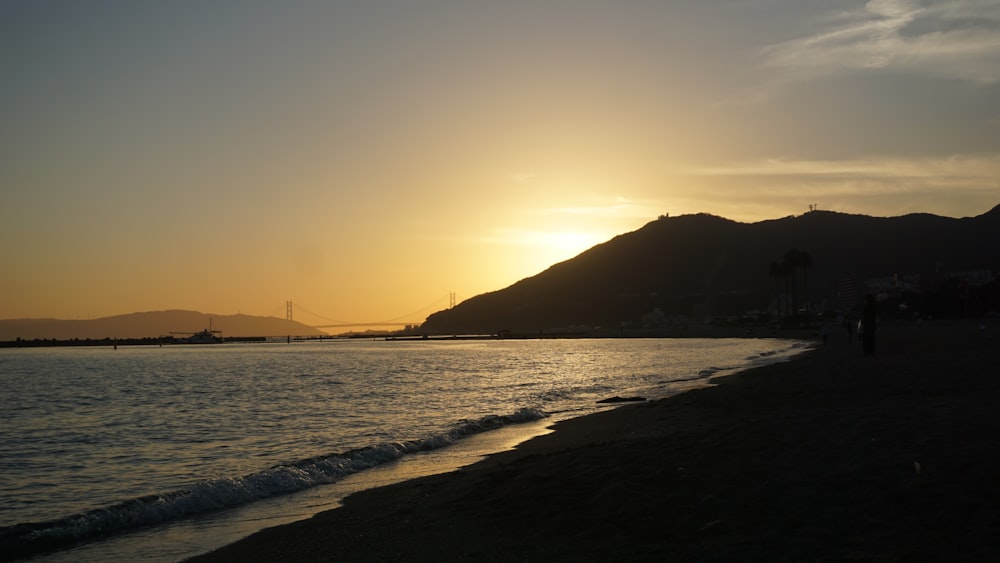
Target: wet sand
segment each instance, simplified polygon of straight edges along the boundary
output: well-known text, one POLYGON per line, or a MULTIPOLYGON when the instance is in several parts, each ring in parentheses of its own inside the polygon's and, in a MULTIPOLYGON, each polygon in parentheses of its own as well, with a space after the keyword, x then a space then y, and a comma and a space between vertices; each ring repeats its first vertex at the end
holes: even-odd
POLYGON ((1000 560, 1000 336, 974 322, 881 327, 876 356, 862 356, 859 342, 847 343, 846 334, 832 333, 829 343, 786 363, 751 370, 717 380, 718 385, 659 401, 629 406, 556 424, 555 431, 460 470, 354 494, 339 508, 296 523, 262 531, 195 561, 623 561, 646 560, 715 561, 962 561, 1000 560))

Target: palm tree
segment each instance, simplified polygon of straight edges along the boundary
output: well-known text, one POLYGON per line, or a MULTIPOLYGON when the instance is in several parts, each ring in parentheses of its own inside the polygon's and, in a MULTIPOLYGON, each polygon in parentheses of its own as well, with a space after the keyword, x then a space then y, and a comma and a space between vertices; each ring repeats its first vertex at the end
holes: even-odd
POLYGON ((790 279, 790 283, 792 302, 792 317, 796 316, 798 312, 797 270, 799 266, 801 252, 794 248, 787 251, 783 259, 782 263, 786 269, 790 279))
MULTIPOLYGON (((774 277, 777 283, 779 277, 784 278, 786 286, 786 294, 791 294, 791 317, 798 315, 798 293, 797 272, 800 267, 804 273, 804 280, 806 304, 807 311, 809 302, 808 291, 808 270, 813 266, 813 260, 809 253, 793 248, 786 252, 781 262, 772 262, 768 269, 768 275, 774 277)), ((781 304, 779 295, 779 319, 781 315, 781 304)))
POLYGON ((778 317, 780 321, 782 315, 781 298, 781 291, 780 282, 781 278, 785 277, 785 273, 783 265, 776 261, 774 261, 769 264, 768 271, 768 275, 775 279, 775 294, 778 300, 778 317))
POLYGON ((810 301, 808 287, 808 274, 813 265, 813 261, 812 257, 808 252, 800 251, 799 255, 798 266, 802 268, 803 270, 804 293, 806 304, 806 315, 809 316, 810 310, 810 301))

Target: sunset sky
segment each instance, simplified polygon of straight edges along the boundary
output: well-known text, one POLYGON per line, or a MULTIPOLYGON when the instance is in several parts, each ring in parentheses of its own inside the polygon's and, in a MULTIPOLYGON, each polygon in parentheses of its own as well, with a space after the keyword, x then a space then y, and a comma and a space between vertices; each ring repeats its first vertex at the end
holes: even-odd
POLYGON ((623 232, 635 230, 658 216, 703 212, 753 222, 821 209, 886 217, 921 211, 954 217, 981 215, 1000 202, 1000 0, 909 1, 693 0, 134 1, 12 0, 0 4, 0 318, 84 318, 163 309, 284 316, 286 299, 296 303, 296 319, 313 325, 325 322, 421 321, 456 294, 458 301, 507 286, 623 232))

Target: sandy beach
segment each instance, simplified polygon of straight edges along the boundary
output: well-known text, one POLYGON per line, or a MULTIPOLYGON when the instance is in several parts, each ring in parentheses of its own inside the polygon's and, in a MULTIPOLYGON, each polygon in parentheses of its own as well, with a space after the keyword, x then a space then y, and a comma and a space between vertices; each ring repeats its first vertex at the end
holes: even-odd
POLYGON ((354 494, 339 508, 300 522, 263 531, 192 561, 623 561, 646 560, 703 561, 987 561, 1000 559, 1000 346, 996 329, 969 322, 880 327, 875 356, 862 356, 860 344, 840 332, 795 360, 718 379, 713 387, 558 423, 553 432, 460 470, 354 494))

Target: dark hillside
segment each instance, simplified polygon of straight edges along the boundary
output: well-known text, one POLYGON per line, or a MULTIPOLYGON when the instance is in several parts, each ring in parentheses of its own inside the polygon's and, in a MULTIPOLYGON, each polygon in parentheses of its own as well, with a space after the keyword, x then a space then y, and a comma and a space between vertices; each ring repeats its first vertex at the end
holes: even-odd
POLYGON ((824 211, 749 224, 704 214, 662 218, 633 232, 624 234, 500 291, 475 296, 456 307, 430 316, 422 328, 429 333, 494 332, 502 329, 524 331, 581 326, 617 327, 623 322, 636 323, 657 308, 664 316, 702 317, 740 314, 750 309, 767 310, 781 290, 777 280, 768 275, 768 266, 794 247, 810 254, 813 266, 798 278, 813 307, 830 308, 837 299, 840 283, 849 275, 858 280, 884 276, 1000 269, 1000 206, 975 218, 954 219, 925 214, 881 218, 824 211))

